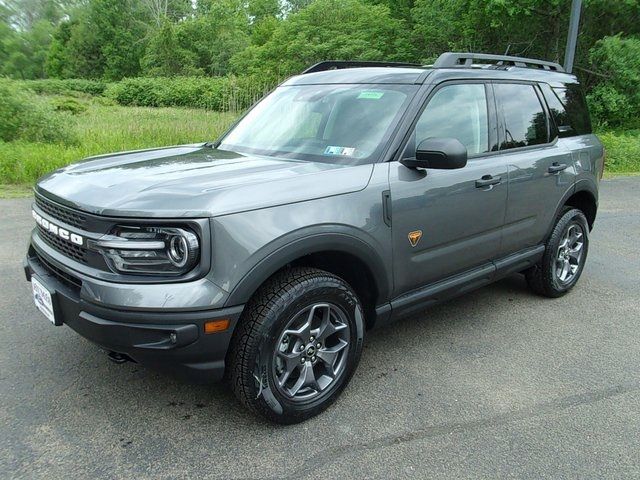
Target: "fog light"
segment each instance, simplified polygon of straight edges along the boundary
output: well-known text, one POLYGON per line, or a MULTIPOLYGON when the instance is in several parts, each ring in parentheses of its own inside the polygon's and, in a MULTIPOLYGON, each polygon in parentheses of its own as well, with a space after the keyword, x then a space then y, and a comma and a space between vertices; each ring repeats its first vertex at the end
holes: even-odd
POLYGON ((230 324, 230 319, 222 319, 220 320, 208 321, 204 323, 204 330, 205 334, 210 334, 219 332, 227 330, 230 324))

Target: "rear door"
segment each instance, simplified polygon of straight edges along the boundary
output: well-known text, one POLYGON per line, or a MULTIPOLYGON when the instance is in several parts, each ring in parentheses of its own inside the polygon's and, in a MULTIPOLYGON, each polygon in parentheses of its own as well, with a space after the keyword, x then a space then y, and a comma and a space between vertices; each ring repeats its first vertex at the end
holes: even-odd
POLYGON ((499 129, 499 148, 501 156, 508 167, 508 198, 500 257, 541 243, 555 217, 557 207, 566 192, 573 187, 575 172, 570 152, 557 141, 557 135, 549 118, 548 110, 538 86, 532 83, 494 82, 493 87, 495 95, 499 129))
POLYGON ((507 169, 497 152, 495 111, 491 88, 482 82, 455 82, 440 85, 431 92, 424 108, 412 127, 401 158, 415 157, 416 144, 428 137, 453 137, 461 141, 467 148, 469 159, 465 168, 453 170, 411 169, 394 160, 390 165, 390 178, 395 291, 397 295, 480 265, 487 264, 498 254, 507 196, 507 169))

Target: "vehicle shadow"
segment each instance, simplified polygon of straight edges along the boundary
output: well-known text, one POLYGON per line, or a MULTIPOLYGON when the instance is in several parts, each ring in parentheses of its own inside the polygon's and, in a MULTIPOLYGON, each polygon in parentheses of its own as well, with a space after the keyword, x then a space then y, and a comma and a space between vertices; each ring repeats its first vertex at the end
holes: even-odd
MULTIPOLYGON (((122 407, 133 415, 147 416, 147 408, 156 410, 155 420, 161 424, 169 419, 187 422, 197 418, 198 423, 224 429, 225 425, 233 425, 235 429, 243 427, 268 431, 279 428, 251 414, 236 400, 229 387, 223 383, 203 385, 188 384, 172 377, 146 369, 136 364, 130 363, 119 365, 108 362, 105 355, 104 362, 93 364, 97 371, 91 372, 83 382, 91 383, 96 374, 119 392, 119 402, 131 403, 122 407)), ((471 318, 492 317, 495 302, 509 302, 521 297, 536 297, 530 293, 522 276, 515 275, 460 297, 433 307, 418 315, 412 316, 368 332, 361 363, 352 383, 369 382, 376 377, 376 358, 380 355, 393 358, 404 355, 406 346, 413 343, 416 338, 425 338, 424 347, 429 348, 429 336, 434 332, 455 337, 457 331, 466 329, 471 318)), ((96 356, 98 348, 86 342, 86 356, 96 356)), ((77 366, 77 373, 82 377, 81 367, 77 366)))

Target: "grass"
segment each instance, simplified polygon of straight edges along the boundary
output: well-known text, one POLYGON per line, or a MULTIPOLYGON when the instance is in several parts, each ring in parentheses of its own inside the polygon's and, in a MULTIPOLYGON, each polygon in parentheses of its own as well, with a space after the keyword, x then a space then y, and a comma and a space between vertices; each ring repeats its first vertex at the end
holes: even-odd
POLYGON ((21 198, 30 196, 32 193, 32 186, 29 184, 20 184, 16 185, 8 184, 0 184, 0 198, 21 198))
POLYGON ((630 130, 609 130, 598 132, 598 136, 602 141, 606 149, 606 160, 605 171, 608 176, 615 174, 633 174, 640 173, 640 129, 632 129, 630 130))
POLYGON ((0 195, 7 197, 20 189, 9 190, 6 185, 32 185, 37 178, 53 170, 92 155, 121 151, 207 141, 214 139, 224 131, 236 117, 236 114, 193 109, 167 108, 147 108, 94 105, 89 106, 86 111, 71 118, 76 139, 73 145, 34 143, 18 141, 0 144, 0 195))

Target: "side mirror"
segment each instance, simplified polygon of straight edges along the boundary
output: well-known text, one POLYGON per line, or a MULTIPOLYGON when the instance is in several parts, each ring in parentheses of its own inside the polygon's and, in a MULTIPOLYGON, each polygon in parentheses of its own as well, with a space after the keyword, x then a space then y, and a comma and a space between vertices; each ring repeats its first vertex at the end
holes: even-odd
POLYGON ((403 159, 399 162, 409 168, 455 169, 463 168, 467 162, 467 149, 459 140, 452 138, 439 138, 435 137, 423 140, 417 148, 415 159, 403 159))

